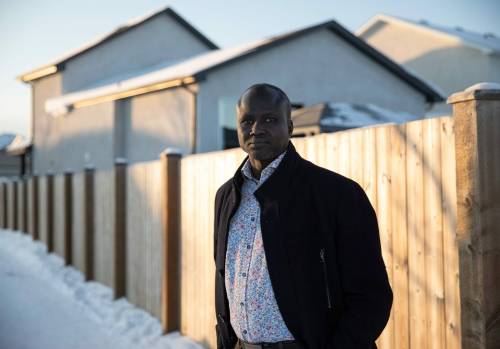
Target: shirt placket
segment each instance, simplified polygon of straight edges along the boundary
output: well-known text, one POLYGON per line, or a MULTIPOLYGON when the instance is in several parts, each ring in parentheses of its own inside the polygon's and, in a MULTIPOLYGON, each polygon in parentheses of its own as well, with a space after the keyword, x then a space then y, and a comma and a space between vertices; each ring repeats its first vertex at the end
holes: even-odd
POLYGON ((243 235, 244 243, 242 247, 243 250, 241 254, 243 256, 244 266, 240 276, 242 279, 244 287, 241 288, 242 293, 239 298, 240 300, 239 306, 243 307, 242 316, 240 320, 240 329, 244 340, 251 341, 251 336, 248 312, 252 310, 249 307, 247 292, 248 288, 248 282, 252 257, 252 251, 253 239, 255 235, 256 223, 255 225, 258 213, 258 205, 252 193, 255 191, 257 186, 254 181, 250 180, 245 191, 248 198, 248 215, 250 216, 251 224, 251 229, 246 229, 243 235))

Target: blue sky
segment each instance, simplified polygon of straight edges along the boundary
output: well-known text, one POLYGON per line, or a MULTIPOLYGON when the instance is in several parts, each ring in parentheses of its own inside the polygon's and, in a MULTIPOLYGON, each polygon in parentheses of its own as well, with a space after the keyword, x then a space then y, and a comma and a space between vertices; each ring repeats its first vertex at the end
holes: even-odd
POLYGON ((146 14, 169 4, 183 17, 221 47, 225 47, 299 28, 330 19, 336 20, 351 30, 355 30, 378 12, 413 19, 425 19, 431 22, 455 27, 460 26, 468 30, 500 34, 500 0, 423 0, 415 1, 393 0, 238 0, 213 0, 209 1, 193 0, 88 0, 84 1, 66 0, 0 0, 0 133, 13 132, 30 136, 31 112, 30 87, 14 79, 19 74, 46 63, 63 53, 79 46, 96 36, 101 35, 132 18, 146 14))

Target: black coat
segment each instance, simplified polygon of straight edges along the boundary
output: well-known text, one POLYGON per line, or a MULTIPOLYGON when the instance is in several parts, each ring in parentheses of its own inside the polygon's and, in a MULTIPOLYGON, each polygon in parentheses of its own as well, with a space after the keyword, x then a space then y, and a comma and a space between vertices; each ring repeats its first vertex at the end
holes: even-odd
MULTIPOLYGON (((270 278, 279 309, 290 332, 309 349, 363 349, 376 348, 374 342, 383 330, 388 320, 392 303, 392 293, 382 257, 376 215, 363 189, 354 181, 336 173, 317 166, 300 157, 290 141, 286 154, 277 169, 255 193, 261 208, 261 230, 270 278)), ((216 195, 215 204, 214 256, 216 265, 215 298, 217 321, 217 348, 233 349, 237 339, 230 323, 229 309, 224 280, 225 260, 229 223, 239 205, 241 195, 240 191, 244 180, 240 171, 244 161, 232 178, 220 187, 216 195)))

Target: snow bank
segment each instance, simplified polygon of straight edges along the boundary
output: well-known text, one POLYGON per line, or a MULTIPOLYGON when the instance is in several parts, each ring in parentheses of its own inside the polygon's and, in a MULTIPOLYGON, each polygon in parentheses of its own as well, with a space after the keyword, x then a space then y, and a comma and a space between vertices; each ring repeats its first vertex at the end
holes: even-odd
MULTIPOLYGON (((79 321, 100 328, 111 340, 114 348, 138 348, 163 349, 168 348, 191 349, 202 349, 200 345, 176 332, 163 336, 160 322, 149 314, 129 303, 124 299, 113 300, 111 289, 97 282, 85 282, 83 274, 71 266, 64 266, 63 260, 54 254, 47 254, 46 246, 38 241, 33 241, 30 236, 19 232, 4 230, 0 230, 0 280, 3 286, 6 279, 15 275, 23 275, 23 292, 30 288, 32 295, 28 294, 31 302, 37 299, 37 293, 46 293, 58 302, 63 302, 69 307, 71 316, 79 319, 75 322, 71 319, 55 319, 57 312, 51 310, 51 305, 47 303, 46 309, 41 305, 27 307, 26 312, 31 312, 30 316, 44 318, 49 314, 49 319, 40 323, 36 330, 43 331, 43 327, 50 327, 50 323, 61 323, 70 325, 79 321), (40 287, 40 282, 44 283, 45 287, 40 287), (41 314, 34 314, 37 310, 41 314)), ((37 348, 49 348, 52 344, 37 343, 37 348)), ((58 328, 62 336, 72 332, 58 328)), ((76 342, 82 338, 74 338, 76 342)), ((25 334, 30 332, 27 328, 25 334)), ((48 331, 55 331, 49 328, 48 331)))

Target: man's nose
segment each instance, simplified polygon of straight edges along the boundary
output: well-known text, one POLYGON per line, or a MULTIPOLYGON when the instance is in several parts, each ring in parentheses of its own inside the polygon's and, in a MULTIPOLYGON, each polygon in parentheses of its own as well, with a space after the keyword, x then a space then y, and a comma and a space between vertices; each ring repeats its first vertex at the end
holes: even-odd
POLYGON ((261 123, 256 121, 256 122, 253 123, 251 131, 252 134, 257 136, 265 133, 265 129, 262 125, 261 123))

